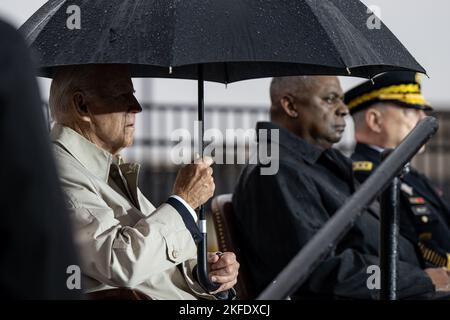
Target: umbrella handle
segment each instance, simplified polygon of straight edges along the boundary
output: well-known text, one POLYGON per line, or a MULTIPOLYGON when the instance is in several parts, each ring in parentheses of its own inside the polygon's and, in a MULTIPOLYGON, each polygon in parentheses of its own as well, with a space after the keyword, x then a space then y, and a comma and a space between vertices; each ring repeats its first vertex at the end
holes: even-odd
MULTIPOLYGON (((205 214, 204 210, 204 206, 202 205, 199 210, 199 225, 202 237, 197 246, 198 247, 197 254, 197 266, 196 270, 197 280, 203 289, 207 292, 213 292, 220 288, 220 284, 212 282, 209 277, 208 266, 207 253, 207 235, 205 214)), ((227 299, 228 295, 227 291, 214 294, 219 299, 227 299)))

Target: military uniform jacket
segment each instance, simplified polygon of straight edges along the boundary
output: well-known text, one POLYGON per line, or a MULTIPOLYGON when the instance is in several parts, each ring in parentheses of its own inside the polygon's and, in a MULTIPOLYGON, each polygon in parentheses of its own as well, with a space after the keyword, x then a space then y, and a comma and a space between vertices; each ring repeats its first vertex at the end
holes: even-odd
MULTIPOLYGON (((62 186, 66 196, 72 219, 76 245, 82 261, 81 269, 83 276, 82 289, 89 292, 119 287, 132 288, 141 291, 154 299, 195 299, 199 297, 210 299, 215 297, 205 293, 194 279, 192 271, 196 264, 196 254, 195 233, 188 229, 188 223, 176 208, 174 202, 165 203, 157 208, 144 197, 137 186, 139 165, 123 163, 117 158, 93 144, 71 129, 57 124, 52 131, 52 138, 62 186)), ((196 228, 194 219, 190 217, 192 223, 196 228)))
MULTIPOLYGON (((242 249, 249 265, 257 290, 263 290, 315 234, 345 202, 356 189, 350 160, 334 149, 325 151, 300 139, 287 130, 269 122, 258 123, 258 129, 279 130, 279 158, 271 160, 279 162, 279 172, 275 175, 260 175, 260 165, 250 165, 245 168, 240 178, 233 197, 237 226, 243 245, 242 249)), ((355 221, 354 225, 333 251, 317 268, 297 294, 303 297, 339 297, 369 299, 377 297, 378 292, 368 285, 368 267, 379 264, 378 250, 379 238, 379 213, 376 209, 365 212, 355 221)), ((431 280, 421 268, 413 244, 402 236, 399 240, 399 281, 398 285, 400 298, 435 292, 431 280)))
MULTIPOLYGON (((416 243, 426 266, 443 267, 450 267, 450 261, 449 257, 450 247, 450 208, 448 203, 441 193, 432 183, 429 179, 412 167, 409 172, 401 177, 400 215, 401 213, 400 224, 401 233, 416 243)), ((364 182, 371 173, 377 168, 381 161, 381 153, 373 148, 363 144, 357 144, 352 158, 354 162, 353 166, 355 175, 360 182, 364 182)))

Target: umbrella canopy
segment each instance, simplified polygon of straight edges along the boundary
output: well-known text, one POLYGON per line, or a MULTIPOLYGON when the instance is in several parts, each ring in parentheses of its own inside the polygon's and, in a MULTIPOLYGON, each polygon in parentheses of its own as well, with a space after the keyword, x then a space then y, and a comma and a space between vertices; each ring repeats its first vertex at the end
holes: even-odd
POLYGON ((50 0, 20 28, 39 57, 40 76, 51 77, 55 67, 65 65, 101 63, 131 64, 133 77, 158 77, 192 79, 198 79, 197 63, 203 63, 204 80, 225 83, 254 78, 305 74, 348 75, 370 78, 382 72, 407 69, 424 73, 425 71, 383 23, 379 29, 370 29, 367 22, 370 16, 367 12, 367 7, 358 0, 169 0, 162 1, 155 0, 50 0), (80 29, 69 30, 66 22, 72 18, 67 8, 76 4, 80 9, 80 29))

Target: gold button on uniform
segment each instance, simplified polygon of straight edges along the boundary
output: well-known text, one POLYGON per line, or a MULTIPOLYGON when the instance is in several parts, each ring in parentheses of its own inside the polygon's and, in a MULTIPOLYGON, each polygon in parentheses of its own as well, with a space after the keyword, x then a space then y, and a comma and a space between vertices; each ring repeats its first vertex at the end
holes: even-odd
POLYGON ((421 219, 423 223, 428 223, 429 220, 427 216, 422 216, 421 219))

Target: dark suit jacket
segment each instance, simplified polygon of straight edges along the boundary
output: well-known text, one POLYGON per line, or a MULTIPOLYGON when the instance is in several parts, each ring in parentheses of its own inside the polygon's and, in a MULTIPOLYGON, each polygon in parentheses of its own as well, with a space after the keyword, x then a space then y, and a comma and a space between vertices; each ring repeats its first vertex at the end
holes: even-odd
MULTIPOLYGON (((342 155, 339 151, 332 149, 325 152, 319 148, 304 141, 283 128, 271 123, 258 123, 258 129, 278 129, 280 137, 279 152, 279 171, 276 175, 266 176, 260 174, 260 165, 251 165, 245 168, 241 176, 233 197, 233 202, 236 214, 237 228, 242 237, 243 251, 251 270, 256 287, 260 290, 264 289, 325 223, 345 202, 357 187, 354 182, 350 160, 342 155)), ((377 296, 377 290, 369 290, 367 283, 369 276, 367 270, 370 265, 378 265, 379 222, 378 211, 369 210, 356 220, 353 227, 328 257, 319 266, 296 294, 303 297, 337 297, 370 299, 377 296)), ((400 261, 399 266, 400 279, 398 285, 400 297, 409 297, 434 292, 434 287, 430 279, 421 268, 413 244, 401 236, 399 240, 400 261)))
POLYGON ((78 265, 72 241, 67 213, 58 181, 42 111, 42 104, 26 44, 16 30, 0 21, 0 150, 2 151, 0 161, 0 194, 1 212, 0 234, 2 238, 2 246, 0 252, 0 297, 16 299, 57 299, 80 298, 80 290, 69 290, 66 284, 69 274, 65 273, 70 265, 78 265))

